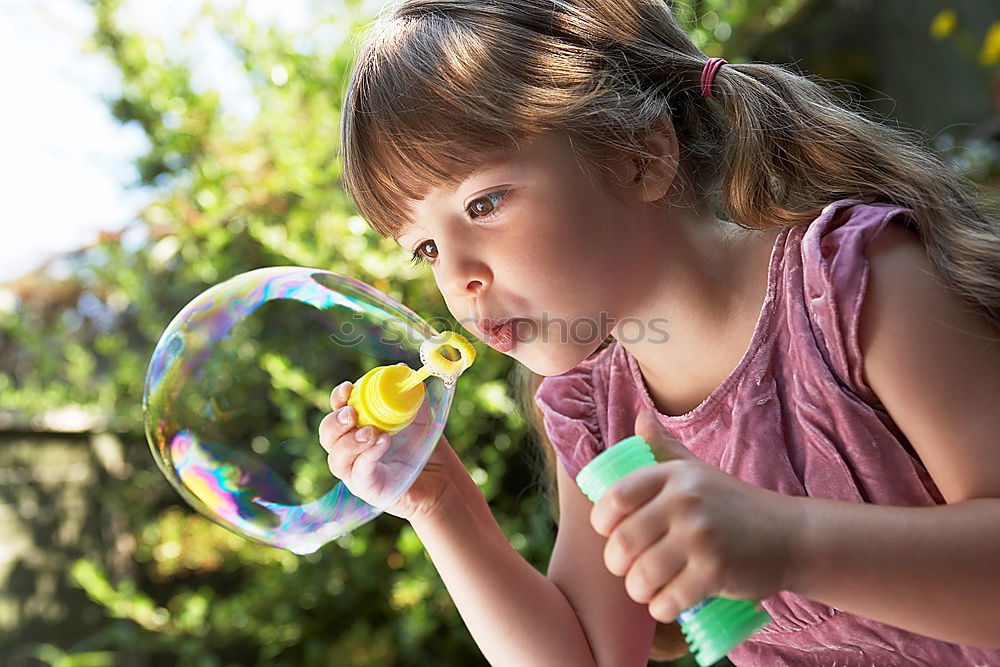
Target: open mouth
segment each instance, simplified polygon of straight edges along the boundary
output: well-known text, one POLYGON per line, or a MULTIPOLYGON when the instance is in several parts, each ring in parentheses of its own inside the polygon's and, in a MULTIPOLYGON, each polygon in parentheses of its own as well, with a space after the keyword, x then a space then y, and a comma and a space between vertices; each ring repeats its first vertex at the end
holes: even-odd
POLYGON ((486 322, 486 342, 495 349, 503 353, 509 352, 513 348, 515 341, 515 331, 516 319, 507 319, 492 323, 486 322))

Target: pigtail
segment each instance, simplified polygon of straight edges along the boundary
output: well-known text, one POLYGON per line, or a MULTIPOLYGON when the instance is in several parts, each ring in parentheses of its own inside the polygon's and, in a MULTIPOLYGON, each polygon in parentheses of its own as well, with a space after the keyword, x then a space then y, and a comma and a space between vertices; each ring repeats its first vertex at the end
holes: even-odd
POLYGON ((925 145, 917 133, 900 130, 869 119, 862 110, 851 109, 814 81, 770 64, 726 65, 717 73, 713 90, 726 115, 731 136, 725 150, 727 169, 722 187, 723 206, 736 222, 751 229, 809 222, 825 204, 838 199, 855 198, 869 203, 884 202, 908 207, 915 212, 913 223, 932 262, 952 290, 1000 325, 1000 226, 981 203, 973 183, 958 174, 925 145))

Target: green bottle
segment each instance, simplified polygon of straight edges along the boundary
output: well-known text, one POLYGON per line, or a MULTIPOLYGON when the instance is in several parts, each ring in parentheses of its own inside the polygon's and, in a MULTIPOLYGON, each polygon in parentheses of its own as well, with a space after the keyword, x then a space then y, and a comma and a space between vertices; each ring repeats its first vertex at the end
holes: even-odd
MULTIPOLYGON (((772 620, 766 612, 757 610, 754 602, 717 597, 709 598, 682 612, 677 619, 697 664, 701 667, 713 665, 755 632, 768 624, 772 620)), ((630 472, 657 463, 648 444, 639 436, 635 435, 622 440, 597 456, 580 471, 576 478, 577 484, 591 501, 595 502, 616 482, 630 472)))

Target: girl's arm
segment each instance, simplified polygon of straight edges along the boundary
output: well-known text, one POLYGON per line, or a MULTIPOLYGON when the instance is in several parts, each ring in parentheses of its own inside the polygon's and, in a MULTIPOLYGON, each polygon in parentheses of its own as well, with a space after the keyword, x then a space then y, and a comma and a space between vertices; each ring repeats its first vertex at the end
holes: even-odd
POLYGON ((609 571, 625 577, 625 589, 633 600, 647 605, 652 617, 665 623, 710 594, 756 601, 786 589, 843 610, 946 641, 982 647, 1000 647, 1000 518, 1000 498, 969 499, 935 507, 891 507, 785 495, 747 484, 697 459, 659 425, 652 413, 644 409, 637 419, 636 432, 665 455, 666 462, 632 472, 610 488, 594 506, 590 521, 599 534, 608 536, 604 559, 609 571))
MULTIPOLYGON (((643 609, 628 600, 603 567, 599 556, 603 540, 596 537, 587 523, 588 502, 563 472, 560 482, 562 519, 553 561, 554 580, 547 579, 520 556, 503 535, 481 493, 446 439, 442 437, 419 476, 402 497, 386 507, 384 511, 409 520, 434 562, 471 633, 485 656, 495 665, 602 666, 644 665, 649 652, 648 629, 653 623, 643 609)), ((347 405, 352 383, 345 382, 331 393, 331 412, 319 425, 320 444, 327 450, 330 471, 359 497, 375 504, 385 497, 388 480, 398 473, 394 459, 382 460, 391 440, 384 434, 375 438, 373 426, 356 429, 355 409, 347 405)))
POLYGON ((510 545, 491 513, 484 498, 452 451, 452 480, 442 492, 442 499, 429 510, 409 519, 440 574, 473 637, 491 665, 531 666, 646 665, 654 623, 643 608, 627 598, 620 582, 604 569, 601 558, 604 539, 595 535, 588 522, 590 504, 563 472, 560 481, 560 528, 548 578, 536 570, 510 545))
POLYGON ((593 504, 557 462, 557 481, 559 497, 559 528, 548 571, 548 578, 565 593, 586 632, 597 665, 647 665, 656 622, 649 614, 647 607, 629 599, 621 578, 611 574, 604 565, 603 554, 607 539, 595 533, 589 519, 593 504))
POLYGON ((808 500, 803 544, 806 559, 795 578, 799 592, 838 607, 949 641, 984 646, 1000 646, 1000 493, 1000 329, 947 291, 916 236, 906 230, 890 225, 866 249, 872 267, 860 321, 859 343, 864 359, 865 379, 918 454, 949 505, 933 508, 852 507, 839 503, 808 500))
POLYGON ((945 289, 916 239, 891 225, 868 247, 871 270, 859 331, 866 381, 910 443, 949 504, 935 507, 889 507, 785 496, 741 482, 694 458, 646 411, 638 417, 635 431, 667 452, 665 463, 631 473, 606 493, 596 505, 591 519, 596 531, 609 537, 605 560, 610 571, 624 575, 631 598, 648 604, 652 617, 666 621, 708 594, 758 600, 780 590, 791 590, 847 611, 943 640, 983 647, 1000 647, 1000 459, 1000 330, 945 289))
POLYGON ((796 498, 803 505, 803 531, 799 541, 797 565, 786 580, 788 589, 842 610, 950 642, 986 648, 1000 648, 1000 535, 1000 499, 987 498, 930 508, 883 507, 811 498, 796 498))

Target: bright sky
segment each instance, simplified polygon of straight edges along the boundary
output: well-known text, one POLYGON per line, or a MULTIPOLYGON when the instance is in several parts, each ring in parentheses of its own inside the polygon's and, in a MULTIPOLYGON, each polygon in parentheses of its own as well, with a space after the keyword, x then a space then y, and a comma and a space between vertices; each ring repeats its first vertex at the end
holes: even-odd
POLYGON ((0 22, 0 184, 0 199, 4 204, 0 214, 0 281, 10 279, 33 269, 53 253, 77 248, 92 241, 97 230, 121 228, 143 200, 141 193, 126 193, 123 186, 135 177, 128 160, 143 150, 144 140, 139 130, 117 126, 98 96, 114 90, 114 71, 99 58, 80 57, 80 46, 91 25, 85 4, 76 0, 47 0, 43 3, 26 0, 5 0, 4 17, 0 22))
MULTIPOLYGON (((0 25, 0 199, 5 203, 0 215, 0 282, 15 278, 35 268, 54 255, 93 243, 99 230, 116 230, 125 227, 154 192, 126 187, 137 179, 131 162, 146 149, 145 135, 136 127, 119 125, 111 116, 101 96, 113 96, 118 84, 116 70, 99 55, 83 53, 83 45, 93 26, 93 15, 82 0, 5 0, 0 25)), ((163 38, 170 53, 186 28, 198 58, 193 64, 195 86, 219 90, 226 111, 243 120, 255 114, 255 106, 230 54, 197 17, 204 0, 125 0, 120 23, 163 38)), ((246 0, 247 12, 260 23, 274 23, 289 31, 305 30, 311 23, 310 0, 246 0)), ((237 6, 239 0, 213 0, 214 6, 237 6)))

